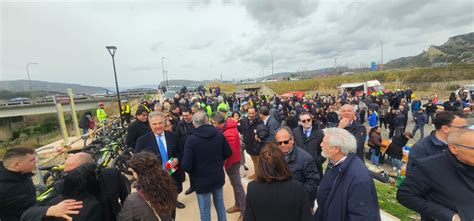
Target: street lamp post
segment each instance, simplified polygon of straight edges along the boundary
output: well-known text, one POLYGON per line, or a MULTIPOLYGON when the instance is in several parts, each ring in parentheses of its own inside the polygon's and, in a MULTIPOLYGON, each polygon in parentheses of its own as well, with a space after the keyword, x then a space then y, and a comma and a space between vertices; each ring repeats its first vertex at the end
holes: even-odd
POLYGON ((35 64, 39 64, 37 63, 27 63, 26 68, 28 77, 30 92, 32 96, 33 91, 32 93, 32 88, 30 76, 29 71, 29 66, 35 64))
POLYGON ((272 68, 272 77, 274 73, 273 64, 273 52, 271 52, 271 56, 272 68))
POLYGON ((163 82, 164 86, 168 86, 165 84, 167 83, 166 80, 164 66, 163 61, 165 58, 166 57, 162 57, 161 61, 162 65, 163 78, 163 82))
POLYGON ((119 90, 117 78, 116 71, 115 61, 114 59, 115 53, 117 49, 117 47, 115 46, 106 46, 106 48, 110 54, 112 58, 114 73, 116 89, 117 96, 118 102, 119 111, 121 124, 122 128, 123 126, 123 119, 121 111, 121 102, 119 90))

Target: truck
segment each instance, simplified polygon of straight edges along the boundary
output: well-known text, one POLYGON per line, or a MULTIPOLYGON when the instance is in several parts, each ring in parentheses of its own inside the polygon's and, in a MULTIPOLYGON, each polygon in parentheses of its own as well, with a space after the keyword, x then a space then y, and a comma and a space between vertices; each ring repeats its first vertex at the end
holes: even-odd
POLYGON ((341 93, 345 92, 350 94, 354 94, 357 96, 362 96, 363 94, 368 95, 377 94, 381 94, 386 92, 385 88, 382 85, 378 80, 369 80, 369 81, 353 83, 346 83, 339 86, 337 87, 341 89, 341 93))

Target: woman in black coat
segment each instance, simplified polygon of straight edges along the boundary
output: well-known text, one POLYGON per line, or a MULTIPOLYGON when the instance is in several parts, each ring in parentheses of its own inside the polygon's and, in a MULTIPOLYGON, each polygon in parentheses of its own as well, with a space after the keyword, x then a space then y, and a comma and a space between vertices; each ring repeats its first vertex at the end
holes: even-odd
POLYGON ((391 158, 392 166, 393 169, 396 170, 401 169, 402 163, 401 161, 403 156, 403 150, 404 146, 408 143, 409 139, 413 138, 412 134, 409 132, 407 132, 402 135, 397 136, 393 137, 392 141, 389 146, 386 152, 391 158))
POLYGON ((260 153, 258 166, 256 170, 257 180, 250 182, 248 185, 246 201, 246 208, 244 216, 244 221, 286 221, 290 220, 295 221, 307 221, 312 220, 311 211, 303 185, 297 181, 291 179, 291 173, 285 160, 285 156, 275 143, 267 143, 260 153))

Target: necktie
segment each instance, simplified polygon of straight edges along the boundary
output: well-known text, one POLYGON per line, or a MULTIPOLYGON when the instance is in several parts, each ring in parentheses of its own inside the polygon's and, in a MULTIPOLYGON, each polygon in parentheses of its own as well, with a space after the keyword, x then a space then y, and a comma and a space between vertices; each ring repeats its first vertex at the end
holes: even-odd
POLYGON ((168 160, 168 158, 167 153, 165 149, 165 146, 161 138, 162 138, 163 135, 159 135, 158 137, 158 141, 160 153, 162 160, 162 164, 164 169, 166 164, 168 160))
POLYGON ((305 133, 307 138, 308 137, 310 136, 310 130, 306 130, 305 133))

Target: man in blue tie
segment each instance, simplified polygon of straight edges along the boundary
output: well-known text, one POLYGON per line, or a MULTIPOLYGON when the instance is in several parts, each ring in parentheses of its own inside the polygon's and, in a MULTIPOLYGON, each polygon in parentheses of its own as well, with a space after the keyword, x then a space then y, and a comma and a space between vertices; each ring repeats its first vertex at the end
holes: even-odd
MULTIPOLYGON (((158 112, 151 112, 148 117, 148 120, 152 131, 144 135, 137 140, 136 147, 136 152, 148 151, 156 154, 161 161, 164 169, 167 162, 172 158, 171 165, 173 167, 177 166, 178 167, 177 171, 172 174, 171 175, 177 185, 178 193, 182 192, 182 176, 184 176, 184 171, 180 168, 182 152, 181 154, 178 145, 178 138, 176 134, 172 132, 166 131, 163 129, 167 126, 166 124, 165 117, 162 113, 158 112)), ((185 208, 184 204, 178 202, 177 208, 185 208)))

